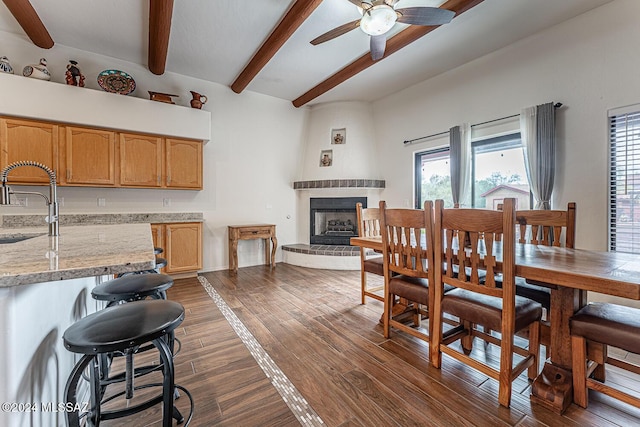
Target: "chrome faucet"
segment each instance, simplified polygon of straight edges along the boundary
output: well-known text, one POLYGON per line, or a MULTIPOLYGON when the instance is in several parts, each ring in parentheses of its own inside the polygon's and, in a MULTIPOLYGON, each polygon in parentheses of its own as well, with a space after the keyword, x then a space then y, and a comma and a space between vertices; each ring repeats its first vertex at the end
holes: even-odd
POLYGON ((48 167, 40 163, 33 161, 19 161, 8 165, 0 173, 0 177, 2 184, 0 195, 0 205, 9 205, 11 202, 11 194, 20 194, 25 195, 29 194, 41 196, 46 200, 48 208, 48 216, 44 219, 48 223, 49 231, 49 236, 59 236, 59 209, 57 199, 56 172, 48 167), (14 169, 23 166, 31 166, 39 168, 43 170, 49 175, 50 183, 50 194, 48 199, 44 194, 36 192, 25 192, 13 191, 7 184, 8 173, 14 169))

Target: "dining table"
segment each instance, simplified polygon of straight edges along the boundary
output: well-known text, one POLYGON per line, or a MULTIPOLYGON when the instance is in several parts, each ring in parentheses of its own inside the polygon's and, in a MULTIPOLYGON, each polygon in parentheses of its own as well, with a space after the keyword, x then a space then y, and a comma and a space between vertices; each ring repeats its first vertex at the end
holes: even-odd
MULTIPOLYGON (((564 412, 572 400, 571 343, 569 325, 571 316, 587 303, 587 292, 594 292, 634 300, 640 300, 640 256, 634 254, 516 243, 516 265, 515 274, 535 284, 550 287, 551 303, 548 318, 550 327, 546 361, 542 371, 534 381, 531 390, 531 400, 560 413, 564 412)), ((351 245, 382 251, 382 241, 380 237, 354 237, 350 239, 351 245)))

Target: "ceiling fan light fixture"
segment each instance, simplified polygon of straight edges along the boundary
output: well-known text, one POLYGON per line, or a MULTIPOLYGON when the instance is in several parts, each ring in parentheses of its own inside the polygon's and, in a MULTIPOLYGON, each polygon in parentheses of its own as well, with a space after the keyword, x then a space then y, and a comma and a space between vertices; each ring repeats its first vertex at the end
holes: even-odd
POLYGON ((381 5, 376 5, 364 12, 360 22, 360 27, 366 34, 374 36, 384 34, 390 30, 394 25, 398 16, 395 10, 391 7, 385 4, 381 5))

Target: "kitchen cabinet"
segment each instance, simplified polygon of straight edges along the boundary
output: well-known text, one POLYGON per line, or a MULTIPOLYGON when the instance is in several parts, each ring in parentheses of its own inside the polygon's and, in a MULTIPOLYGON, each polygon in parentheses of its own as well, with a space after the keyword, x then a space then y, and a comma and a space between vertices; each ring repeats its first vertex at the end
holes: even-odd
POLYGON ((116 134, 112 131, 78 127, 64 126, 62 165, 63 172, 62 185, 116 186, 116 134))
POLYGON ((198 189, 202 189, 202 142, 197 140, 191 140, 171 138, 166 138, 165 144, 166 156, 166 187, 171 188, 198 189))
POLYGON ((126 133, 119 133, 120 175, 119 180, 120 186, 131 187, 162 187, 163 160, 163 138, 156 136, 126 133))
MULTIPOLYGON (((43 164, 56 171, 59 186, 77 186, 180 189, 199 190, 203 189, 203 141, 146 134, 68 125, 7 117, 0 117, 0 168, 18 160, 32 160, 43 164)), ((10 175, 10 183, 39 185, 48 184, 48 177, 39 168, 21 168, 10 175)))
MULTIPOLYGON (((58 172, 58 151, 59 125, 52 123, 45 123, 36 121, 8 118, 0 118, 0 169, 17 161, 34 161, 42 164, 58 172)), ((41 185, 49 183, 49 177, 43 170, 33 167, 22 167, 10 172, 9 177, 9 183, 32 184, 41 185)))
POLYGON ((151 228, 154 245, 161 247, 165 250, 160 256, 167 260, 167 265, 161 272, 173 275, 194 275, 198 270, 202 269, 202 223, 198 222, 191 223, 178 223, 152 224, 151 228))

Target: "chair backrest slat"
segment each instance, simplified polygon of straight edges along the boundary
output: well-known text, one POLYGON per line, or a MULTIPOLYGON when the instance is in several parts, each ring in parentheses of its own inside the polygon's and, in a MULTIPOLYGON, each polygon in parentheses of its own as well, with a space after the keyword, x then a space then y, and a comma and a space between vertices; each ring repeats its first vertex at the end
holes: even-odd
POLYGON ((566 210, 520 210, 516 211, 516 222, 518 225, 519 235, 518 242, 538 245, 555 246, 573 248, 575 247, 575 238, 576 204, 573 202, 569 202, 566 210))
POLYGON ((434 250, 436 268, 441 270, 442 281, 447 284, 488 295, 501 297, 510 301, 512 305, 515 298, 515 199, 504 199, 503 211, 497 211, 482 209, 444 209, 443 201, 436 201, 434 250), (502 273, 502 287, 496 287, 495 275, 502 273))
POLYGON ((358 225, 358 233, 359 237, 378 237, 381 235, 380 230, 380 215, 379 208, 363 208, 362 203, 358 202, 356 205, 356 209, 358 225))
POLYGON ((387 209, 385 201, 380 201, 380 225, 383 247, 383 254, 385 258, 385 268, 394 273, 417 277, 428 278, 431 273, 428 267, 433 263, 431 243, 427 235, 427 226, 432 227, 432 202, 427 202, 425 206, 429 205, 428 211, 415 209, 387 209))

